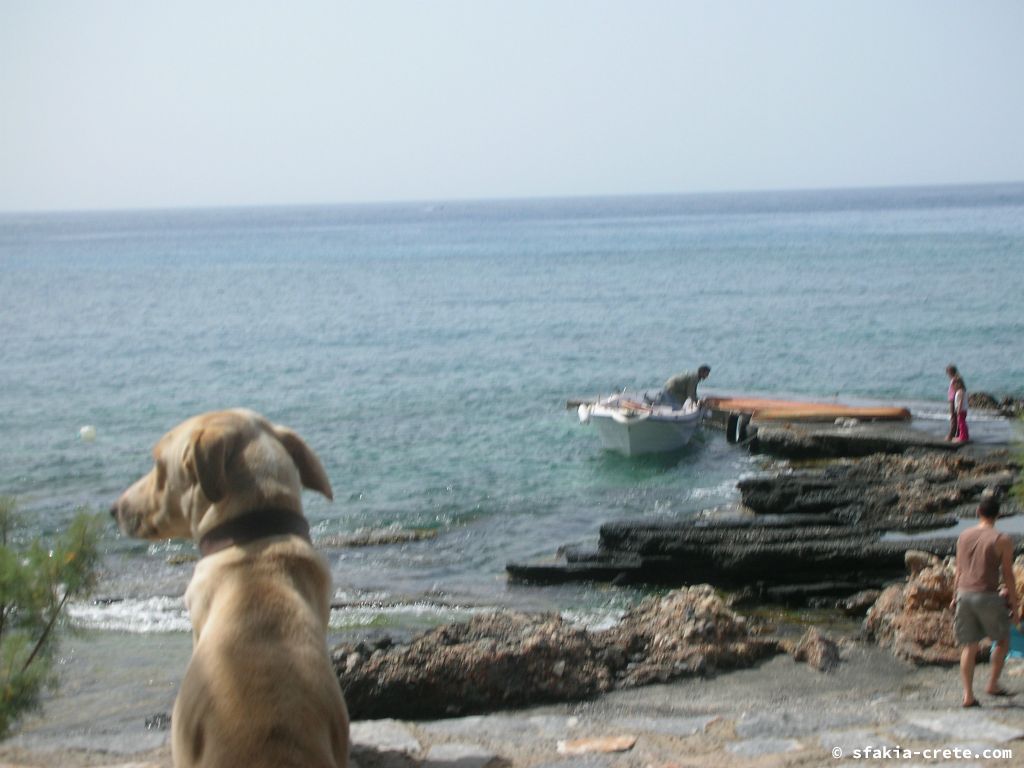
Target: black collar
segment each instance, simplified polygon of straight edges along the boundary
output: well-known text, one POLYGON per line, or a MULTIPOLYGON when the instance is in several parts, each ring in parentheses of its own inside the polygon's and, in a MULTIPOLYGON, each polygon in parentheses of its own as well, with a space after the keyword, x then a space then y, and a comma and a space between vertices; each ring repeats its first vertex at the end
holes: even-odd
POLYGON ((249 512, 227 521, 205 533, 200 539, 198 545, 201 557, 210 555, 232 546, 245 544, 264 538, 282 535, 296 535, 311 543, 308 523, 301 513, 278 509, 268 509, 249 512))

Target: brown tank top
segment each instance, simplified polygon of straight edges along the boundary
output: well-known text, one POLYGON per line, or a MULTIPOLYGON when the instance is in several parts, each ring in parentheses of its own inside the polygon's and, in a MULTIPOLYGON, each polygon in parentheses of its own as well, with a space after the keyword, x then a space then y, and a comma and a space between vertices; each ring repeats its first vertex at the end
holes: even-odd
POLYGON ((957 544, 957 561, 960 571, 960 576, 957 587, 960 592, 998 592, 1000 572, 1000 559, 996 544, 1002 534, 997 529, 977 526, 969 529, 960 534, 957 544))

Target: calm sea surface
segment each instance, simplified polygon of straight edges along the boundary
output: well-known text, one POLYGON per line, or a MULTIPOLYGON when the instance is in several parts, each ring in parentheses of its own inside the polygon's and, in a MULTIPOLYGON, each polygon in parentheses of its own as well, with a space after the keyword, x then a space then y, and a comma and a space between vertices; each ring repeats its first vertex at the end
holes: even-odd
MULTIPOLYGON (((988 187, 298 208, 0 216, 0 493, 16 495, 36 537, 58 530, 80 506, 104 511, 123 488, 148 468, 150 447, 162 433, 190 414, 245 405, 299 431, 322 459, 335 489, 334 503, 307 493, 306 510, 320 536, 388 527, 437 531, 433 540, 387 547, 328 551, 341 608, 332 619, 338 635, 364 627, 417 628, 489 605, 560 609, 590 622, 616 613, 632 595, 606 588, 536 589, 506 585, 505 562, 551 555, 562 542, 595 542, 601 521, 642 516, 679 517, 736 499, 735 480, 756 465, 712 431, 669 460, 628 460, 601 452, 596 435, 565 409, 566 398, 660 385, 670 375, 706 362, 714 369, 701 391, 910 403, 919 417, 942 416, 946 362, 959 364, 970 389, 1024 395, 1024 185, 988 187), (82 425, 96 426, 94 443, 78 438, 82 425)), ((190 543, 151 545, 122 539, 110 524, 104 543, 108 561, 99 593, 119 601, 75 607, 78 624, 108 633, 186 633, 189 623, 179 600, 192 568, 168 564, 169 556, 193 551, 190 543)))

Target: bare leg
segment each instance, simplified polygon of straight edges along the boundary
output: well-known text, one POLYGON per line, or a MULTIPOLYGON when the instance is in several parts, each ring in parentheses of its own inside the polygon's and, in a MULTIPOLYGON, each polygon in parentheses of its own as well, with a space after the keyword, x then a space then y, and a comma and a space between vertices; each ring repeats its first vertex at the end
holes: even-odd
POLYGON ((973 692, 973 680, 978 650, 978 643, 972 643, 963 646, 960 663, 961 678, 963 685, 964 695, 962 704, 965 706, 971 705, 975 700, 973 692))
POLYGON ((1000 691, 999 680, 1009 648, 1009 638, 1007 637, 997 642, 992 650, 990 662, 991 673, 989 682, 986 691, 991 694, 1000 691))

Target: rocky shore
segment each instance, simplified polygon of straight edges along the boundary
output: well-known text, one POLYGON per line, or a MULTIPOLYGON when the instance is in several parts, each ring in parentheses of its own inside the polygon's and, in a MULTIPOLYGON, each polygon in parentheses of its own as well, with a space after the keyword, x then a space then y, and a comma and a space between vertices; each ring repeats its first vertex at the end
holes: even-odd
MULTIPOLYGON (((1018 479, 1021 469, 1018 458, 1007 447, 957 447, 905 425, 865 424, 857 437, 845 426, 783 425, 760 429, 748 447, 758 451, 773 450, 765 470, 739 481, 740 504, 730 509, 707 510, 691 520, 633 519, 602 524, 597 550, 565 545, 553 561, 507 564, 510 579, 534 583, 554 583, 577 580, 675 586, 703 582, 725 589, 741 590, 748 600, 804 605, 832 604, 863 590, 879 589, 903 574, 905 552, 917 548, 943 557, 953 552, 958 521, 973 517, 975 506, 986 488, 1006 493, 1018 479), (790 457, 809 451, 814 460, 795 460, 790 457), (862 454, 864 446, 885 447, 862 454)), ((1021 511, 1012 499, 1003 508, 1008 516, 1021 511)), ((1014 534, 1018 553, 1024 552, 1024 536, 1014 534)))
POLYGON ((969 393, 968 402, 970 408, 996 412, 1006 418, 1019 418, 1024 417, 1024 397, 998 396, 985 392, 969 393))
MULTIPOLYGON (((1003 446, 979 445, 958 448, 902 425, 771 425, 746 438, 745 446, 767 457, 760 471, 737 482, 740 501, 734 508, 707 510, 691 521, 627 520, 601 525, 598 549, 562 548, 558 563, 508 564, 510 578, 541 582, 581 579, 658 585, 672 590, 648 597, 608 630, 587 630, 555 614, 483 613, 464 623, 441 626, 400 644, 389 639, 338 645, 331 655, 351 713, 353 764, 361 768, 604 768, 677 768, 681 766, 816 766, 869 749, 901 749, 911 763, 925 749, 955 749, 966 764, 984 764, 998 750, 1005 765, 1024 755, 1024 662, 1010 659, 1004 680, 1018 698, 981 698, 984 710, 962 711, 951 613, 953 533, 972 516, 984 490, 1008 491, 1021 478, 1017 454, 1003 446), (828 612, 766 613, 764 603, 826 607, 828 612)), ((169 750, 159 733, 147 732, 136 744, 109 749, 0 745, 0 766, 86 766, 170 768, 169 750)), ((391 539, 358 537, 337 546, 379 546, 391 539)), ((1014 563, 1024 599, 1023 556, 1014 563)), ((1024 551, 1024 535, 1014 534, 1018 554, 1024 551)), ((1012 516, 1021 510, 1010 500, 1003 509, 1012 516)))

